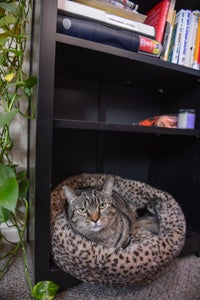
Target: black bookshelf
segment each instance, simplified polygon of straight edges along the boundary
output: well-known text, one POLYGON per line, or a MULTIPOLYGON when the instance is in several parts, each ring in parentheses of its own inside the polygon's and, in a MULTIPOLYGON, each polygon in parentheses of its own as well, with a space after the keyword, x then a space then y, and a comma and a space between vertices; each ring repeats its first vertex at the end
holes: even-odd
MULTIPOLYGON (((111 173, 124 177, 143 181, 171 193, 181 205, 186 216, 187 221, 196 231, 199 238, 200 226, 199 218, 200 202, 199 176, 200 162, 200 107, 199 103, 200 87, 200 71, 167 62, 157 58, 120 49, 56 33, 57 1, 51 0, 38 1, 34 1, 32 53, 32 73, 38 77, 38 84, 34 97, 36 109, 36 119, 30 122, 29 172, 30 176, 30 209, 29 238, 31 243, 35 281, 46 280, 50 279, 59 284, 61 289, 78 284, 78 280, 65 273, 51 262, 49 213, 50 207, 50 194, 53 187, 66 177, 85 172, 94 172, 111 173), (194 108, 196 112, 196 125, 194 130, 136 126, 132 124, 151 116, 177 113, 179 108, 194 108)), ((200 9, 198 0, 187 1, 177 0, 176 8, 200 9)), ((140 4, 140 12, 144 13, 159 1, 154 0, 148 1, 142 0, 140 4)), ((188 244, 184 251, 188 253, 192 251, 188 244)), ((195 244, 195 252, 199 252, 195 244)))

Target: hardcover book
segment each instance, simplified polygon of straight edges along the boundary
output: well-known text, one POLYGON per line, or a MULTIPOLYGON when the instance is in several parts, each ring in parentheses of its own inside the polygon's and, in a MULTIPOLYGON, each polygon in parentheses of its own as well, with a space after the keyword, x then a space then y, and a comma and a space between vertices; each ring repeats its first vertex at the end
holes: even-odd
POLYGON ((147 14, 147 16, 144 22, 144 23, 155 27, 156 31, 156 40, 162 43, 166 22, 168 12, 170 3, 170 0, 163 0, 153 7, 147 14))
POLYGON ((162 43, 163 48, 162 46, 161 59, 162 59, 166 60, 167 59, 164 59, 165 53, 166 50, 169 44, 170 38, 171 40, 171 35, 173 23, 175 10, 175 6, 176 0, 171 0, 170 3, 167 15, 165 27, 164 32, 162 43))
POLYGON ((183 23, 185 11, 186 10, 182 9, 177 13, 173 30, 172 35, 169 52, 168 62, 169 61, 173 63, 177 63, 178 61, 178 57, 179 55, 181 38, 183 27, 183 23))
POLYGON ((161 51, 161 44, 155 40, 133 33, 123 30, 118 30, 104 25, 99 23, 63 15, 58 15, 57 22, 57 32, 63 34, 99 43, 110 46, 115 47, 134 52, 146 53, 146 54, 154 56, 159 56, 161 51))
POLYGON ((199 70, 200 65, 199 64, 199 59, 200 53, 199 55, 200 47, 200 16, 199 14, 198 23, 197 31, 195 39, 194 53, 193 56, 192 68, 199 70))
POLYGON ((180 47, 180 49, 178 59, 178 64, 183 65, 184 65, 186 56, 186 49, 188 37, 189 28, 191 15, 191 11, 189 10, 185 10, 183 24, 183 28, 181 36, 180 47))
POLYGON ((102 1, 96 0, 74 0, 74 2, 76 2, 84 4, 90 7, 93 7, 110 13, 119 16, 136 21, 143 23, 147 16, 134 11, 124 9, 119 7, 102 1))
POLYGON ((78 3, 72 1, 64 0, 58 0, 58 9, 62 11, 63 13, 66 12, 72 15, 73 16, 77 16, 95 21, 95 20, 114 27, 121 28, 128 30, 153 38, 155 38, 155 28, 152 26, 144 24, 140 22, 135 21, 114 15, 106 12, 102 10, 91 7, 78 3))
POLYGON ((167 42, 164 49, 163 60, 167 61, 168 60, 170 45, 172 37, 172 34, 175 22, 176 14, 176 10, 174 10, 172 22, 171 24, 169 23, 168 22, 169 28, 169 34, 167 40, 167 42))
POLYGON ((195 43, 196 36, 198 27, 198 23, 200 12, 199 10, 196 10, 191 12, 191 17, 189 29, 187 45, 186 46, 186 56, 184 65, 190 67, 192 67, 194 51, 195 43))

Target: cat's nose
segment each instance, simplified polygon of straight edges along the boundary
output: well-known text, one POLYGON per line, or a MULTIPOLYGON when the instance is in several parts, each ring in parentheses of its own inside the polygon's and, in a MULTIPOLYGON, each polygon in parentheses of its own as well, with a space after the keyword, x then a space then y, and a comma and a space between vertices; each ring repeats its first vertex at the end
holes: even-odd
POLYGON ((97 223, 98 219, 99 221, 100 216, 98 212, 96 212, 90 215, 90 217, 92 222, 97 223))

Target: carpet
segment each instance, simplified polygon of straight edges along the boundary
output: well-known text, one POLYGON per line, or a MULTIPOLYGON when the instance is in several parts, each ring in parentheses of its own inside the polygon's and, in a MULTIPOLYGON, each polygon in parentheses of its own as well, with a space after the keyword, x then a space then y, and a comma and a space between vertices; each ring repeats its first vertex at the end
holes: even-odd
MULTIPOLYGON (((200 257, 196 257, 194 254, 186 257, 180 257, 174 260, 168 268, 154 281, 148 285, 142 287, 116 288, 110 288, 87 283, 81 283, 80 285, 67 289, 67 290, 56 295, 55 300, 135 300, 200 300, 200 257)), ((0 281, 0 300, 30 300, 28 287, 25 280, 22 258, 20 252, 16 257, 5 277, 0 281)), ((30 255, 30 248, 28 251, 29 265, 31 276, 33 276, 32 271, 30 255)))

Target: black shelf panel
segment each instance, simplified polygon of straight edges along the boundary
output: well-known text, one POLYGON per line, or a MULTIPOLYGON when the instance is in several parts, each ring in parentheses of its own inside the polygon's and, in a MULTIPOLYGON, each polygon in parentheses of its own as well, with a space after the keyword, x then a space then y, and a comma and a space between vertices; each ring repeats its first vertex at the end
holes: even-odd
POLYGON ((141 86, 141 82, 147 85, 160 87, 164 88, 170 86, 174 86, 178 90, 184 86, 193 86, 194 88, 200 85, 200 71, 161 60, 159 58, 143 54, 136 53, 110 46, 78 38, 56 33, 57 51, 58 55, 57 58, 57 62, 61 69, 70 69, 70 74, 76 73, 77 78, 79 75, 75 68, 76 63, 73 59, 71 62, 69 58, 72 55, 78 56, 79 66, 82 65, 83 72, 87 73, 90 69, 95 74, 103 79, 114 80, 124 80, 132 82, 141 86), (69 56, 65 56, 65 52, 69 54, 69 56))
POLYGON ((62 270, 58 267, 55 265, 53 265, 50 269, 50 280, 56 283, 60 288, 59 287, 59 292, 63 291, 67 288, 75 286, 81 283, 83 281, 81 281, 76 278, 72 276, 68 273, 62 270))
POLYGON ((141 62, 147 64, 155 65, 161 67, 169 69, 197 77, 200 79, 200 71, 188 67, 182 66, 165 61, 162 60, 157 57, 152 56, 140 53, 136 53, 118 48, 94 42, 87 40, 69 36, 63 34, 57 33, 56 36, 56 42, 66 44, 78 47, 86 48, 87 49, 110 54, 114 56, 124 57, 125 58, 141 62))
POLYGON ((200 135, 200 130, 194 129, 196 130, 186 129, 168 128, 154 127, 140 126, 128 124, 104 123, 106 122, 96 122, 77 120, 55 119, 54 122, 54 128, 61 129, 78 129, 83 130, 100 131, 121 132, 144 133, 148 133, 160 135, 162 134, 167 135, 177 135, 199 137, 200 135))

